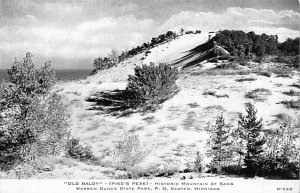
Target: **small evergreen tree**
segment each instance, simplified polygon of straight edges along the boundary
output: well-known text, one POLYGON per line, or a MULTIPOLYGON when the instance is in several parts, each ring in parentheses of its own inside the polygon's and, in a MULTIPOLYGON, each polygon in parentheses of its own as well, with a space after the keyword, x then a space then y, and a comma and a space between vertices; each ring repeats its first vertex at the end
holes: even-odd
POLYGON ((203 156, 198 150, 197 153, 194 163, 194 171, 197 172, 201 172, 203 168, 203 156))
POLYGON ((220 168, 224 166, 227 166, 228 162, 228 160, 232 155, 231 146, 230 148, 231 142, 229 138, 230 136, 230 128, 225 125, 225 121, 223 115, 217 117, 215 125, 209 130, 210 135, 210 139, 209 143, 210 149, 209 153, 212 157, 212 165, 216 165, 220 168))
POLYGON ((239 118, 238 123, 239 135, 241 139, 245 141, 246 145, 246 150, 244 159, 244 163, 247 168, 247 174, 257 174, 261 166, 262 161, 261 158, 262 158, 261 154, 263 151, 263 146, 265 142, 265 139, 263 138, 261 133, 263 128, 262 119, 258 120, 256 116, 257 112, 257 111, 254 106, 250 103, 249 103, 247 104, 246 105, 246 110, 247 114, 246 116, 240 115, 239 118))

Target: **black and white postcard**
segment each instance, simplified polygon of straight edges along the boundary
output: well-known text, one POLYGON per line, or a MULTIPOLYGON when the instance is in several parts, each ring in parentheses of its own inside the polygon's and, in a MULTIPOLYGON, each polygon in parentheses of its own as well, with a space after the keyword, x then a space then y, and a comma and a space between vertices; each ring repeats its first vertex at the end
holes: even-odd
POLYGON ((299 193, 300 127, 300 65, 299 61, 300 13, 299 0, 55 0, 0 0, 0 193, 80 192, 138 192, 151 193, 170 192, 291 193, 299 193))

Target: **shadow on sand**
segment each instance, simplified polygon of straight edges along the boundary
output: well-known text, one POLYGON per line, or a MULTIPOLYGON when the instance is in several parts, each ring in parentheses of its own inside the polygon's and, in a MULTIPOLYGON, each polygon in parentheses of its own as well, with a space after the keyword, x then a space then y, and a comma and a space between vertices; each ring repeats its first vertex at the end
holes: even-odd
POLYGON ((98 110, 103 114, 118 116, 123 117, 121 116, 126 116, 133 113, 137 111, 136 109, 138 108, 139 104, 137 100, 134 100, 135 97, 134 97, 133 93, 127 90, 115 90, 111 91, 104 91, 96 93, 86 99, 86 101, 94 103, 88 110, 98 110))
POLYGON ((214 59, 227 59, 226 54, 227 56, 226 50, 218 46, 217 47, 215 43, 213 40, 209 40, 209 41, 183 53, 187 53, 186 55, 172 62, 171 64, 177 66, 181 65, 182 69, 193 68, 191 67, 201 66, 201 62, 206 61, 210 61, 214 59))

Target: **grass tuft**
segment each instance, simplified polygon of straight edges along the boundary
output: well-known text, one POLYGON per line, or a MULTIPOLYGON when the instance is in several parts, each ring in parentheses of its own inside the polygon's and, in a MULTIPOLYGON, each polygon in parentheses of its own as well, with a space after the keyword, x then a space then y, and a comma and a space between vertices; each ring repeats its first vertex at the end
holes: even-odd
POLYGON ((292 100, 288 101, 286 100, 278 102, 277 104, 282 104, 287 108, 296 109, 300 109, 300 99, 296 100, 292 100))
POLYGON ((253 78, 241 78, 239 79, 234 80, 237 82, 253 81, 254 81, 257 79, 253 78))
POLYGON ((294 90, 291 90, 283 92, 283 94, 290 96, 300 96, 300 92, 294 90))
POLYGON ((267 96, 271 95, 273 93, 268 89, 262 88, 258 88, 256 89, 255 89, 245 94, 245 98, 253 99, 253 100, 257 101, 262 102, 266 100, 267 100, 267 96))

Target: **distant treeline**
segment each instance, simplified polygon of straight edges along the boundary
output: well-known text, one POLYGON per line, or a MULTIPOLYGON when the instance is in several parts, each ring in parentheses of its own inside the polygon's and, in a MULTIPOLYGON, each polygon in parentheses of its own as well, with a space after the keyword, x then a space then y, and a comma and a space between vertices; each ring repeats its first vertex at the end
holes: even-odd
POLYGON ((240 58, 251 59, 255 57, 262 57, 268 55, 285 55, 292 56, 299 55, 299 38, 292 39, 288 38, 285 42, 281 43, 278 42, 278 35, 267 35, 264 33, 260 35, 256 34, 253 32, 246 33, 242 31, 224 30, 217 33, 215 37, 214 37, 209 41, 214 41, 218 45, 222 46, 224 48, 233 56, 240 58))

